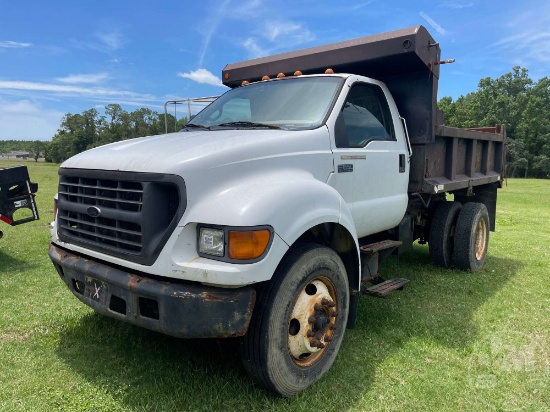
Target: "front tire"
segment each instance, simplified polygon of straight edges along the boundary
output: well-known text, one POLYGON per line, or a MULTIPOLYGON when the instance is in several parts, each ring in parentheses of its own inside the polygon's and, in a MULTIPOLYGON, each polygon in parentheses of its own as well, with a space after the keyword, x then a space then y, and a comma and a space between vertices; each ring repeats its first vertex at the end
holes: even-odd
POLYGON ((347 321, 349 304, 349 287, 345 268, 339 256, 329 248, 314 244, 301 244, 293 247, 278 268, 272 280, 260 286, 248 333, 240 339, 241 357, 246 371, 255 382, 281 396, 290 397, 305 389, 323 376, 333 364, 343 338, 347 321))

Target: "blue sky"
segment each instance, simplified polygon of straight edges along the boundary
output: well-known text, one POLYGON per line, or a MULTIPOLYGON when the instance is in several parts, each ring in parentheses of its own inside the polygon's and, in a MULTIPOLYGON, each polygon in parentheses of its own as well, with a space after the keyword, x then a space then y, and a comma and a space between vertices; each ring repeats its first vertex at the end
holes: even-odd
POLYGON ((275 1, 260 0, 146 1, 27 1, 4 1, 0 3, 0 139, 51 139, 65 113, 77 113, 95 107, 99 110, 109 103, 120 103, 128 112, 146 106, 161 113, 165 101, 170 99, 217 95, 227 90, 219 81, 222 68, 228 63, 319 45, 422 24, 441 45, 443 59, 456 58, 455 64, 443 66, 439 86, 439 98, 450 95, 454 98, 475 90, 480 77, 497 77, 510 71, 516 65, 526 67, 534 80, 550 75, 550 2, 546 0, 503 1, 489 0, 405 0, 275 1))

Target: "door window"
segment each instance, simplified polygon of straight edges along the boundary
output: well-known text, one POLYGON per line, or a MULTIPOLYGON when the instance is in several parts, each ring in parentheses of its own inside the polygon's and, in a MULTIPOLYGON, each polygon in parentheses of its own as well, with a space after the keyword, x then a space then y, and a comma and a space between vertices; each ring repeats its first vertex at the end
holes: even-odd
POLYGON ((366 146, 370 140, 396 140, 392 119, 388 103, 381 88, 375 85, 363 83, 358 83, 353 86, 344 105, 342 112, 347 138, 348 147, 353 148, 358 148, 366 146))

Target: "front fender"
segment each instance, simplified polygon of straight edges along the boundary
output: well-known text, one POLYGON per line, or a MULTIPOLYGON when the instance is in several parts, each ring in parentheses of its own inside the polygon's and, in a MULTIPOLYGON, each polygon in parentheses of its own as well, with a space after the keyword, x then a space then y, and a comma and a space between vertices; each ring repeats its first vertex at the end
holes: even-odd
POLYGON ((203 223, 230 226, 245 226, 268 225, 272 226, 275 232, 289 245, 293 244, 305 231, 318 224, 328 222, 338 223, 340 219, 340 195, 331 187, 316 179, 309 173, 298 170, 289 170, 273 173, 268 173, 258 176, 244 176, 237 182, 233 181, 228 187, 220 187, 216 189, 216 193, 210 193, 202 199, 188 206, 188 211, 184 219, 186 223, 203 223))
MULTIPOLYGON (((359 249, 355 227, 351 213, 347 205, 335 189, 302 170, 288 170, 252 176, 245 176, 237 182, 233 182, 230 187, 221 187, 201 200, 190 204, 182 225, 201 223, 226 226, 253 226, 268 225, 272 226, 277 236, 287 245, 286 249, 280 247, 273 250, 265 257, 272 262, 259 262, 258 266, 271 271, 269 277, 263 269, 255 272, 262 281, 269 278, 289 247, 311 228, 322 223, 333 223, 341 225, 347 230, 355 245, 355 255, 359 261, 359 249)), ((358 288, 358 281, 353 283, 354 275, 350 278, 352 287, 358 288)), ((360 279, 359 273, 356 278, 360 279)))

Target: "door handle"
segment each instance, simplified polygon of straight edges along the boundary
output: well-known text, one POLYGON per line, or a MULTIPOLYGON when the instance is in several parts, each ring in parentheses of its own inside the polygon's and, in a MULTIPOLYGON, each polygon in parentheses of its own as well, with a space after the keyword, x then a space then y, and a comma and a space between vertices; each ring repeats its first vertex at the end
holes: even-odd
POLYGON ((406 161, 405 154, 399 154, 399 173, 405 173, 405 169, 406 161))

